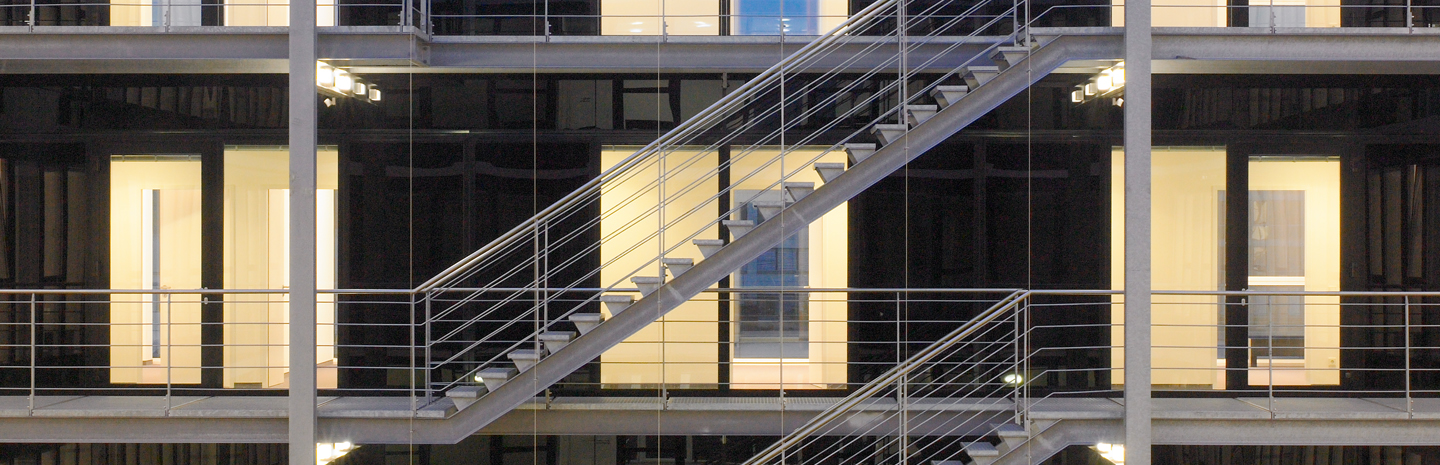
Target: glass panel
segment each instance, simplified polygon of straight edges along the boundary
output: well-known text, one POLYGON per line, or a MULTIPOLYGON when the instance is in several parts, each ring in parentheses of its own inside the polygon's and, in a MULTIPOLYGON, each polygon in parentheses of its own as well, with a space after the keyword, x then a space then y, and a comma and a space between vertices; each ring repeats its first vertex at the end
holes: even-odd
MULTIPOLYGON (((601 284, 633 287, 629 280, 633 276, 658 276, 661 272, 653 261, 660 251, 662 238, 666 248, 677 247, 668 257, 702 259, 700 252, 690 238, 717 239, 719 232, 715 220, 719 207, 714 197, 718 191, 718 178, 714 175, 719 158, 716 153, 682 149, 667 153, 663 187, 668 203, 662 206, 657 181, 661 172, 655 164, 637 170, 634 176, 608 183, 602 188, 600 228, 603 240, 601 247, 601 284), (662 218, 670 225, 657 235, 662 218)), ((719 309, 711 294, 683 303, 662 318, 646 327, 602 355, 601 384, 608 388, 649 388, 665 383, 672 388, 712 388, 719 383, 719 309)), ((602 171, 635 153, 635 148, 617 147, 603 150, 601 156, 602 171)))
MULTIPOLYGON (((283 147, 227 147, 225 153, 225 287, 231 289, 281 289, 289 286, 288 264, 289 208, 288 149, 283 147)), ((285 294, 227 296, 225 311, 225 359, 224 386, 243 388, 276 388, 285 386, 288 375, 288 306, 285 294)), ((337 188, 338 152, 332 147, 322 147, 317 154, 318 179, 316 240, 317 284, 318 289, 333 289, 335 285, 336 229, 335 192, 337 188)), ((317 306, 317 358, 320 388, 336 388, 335 331, 335 309, 332 297, 322 295, 317 306)))
MULTIPOLYGON (((121 155, 111 159, 110 283, 113 289, 199 289, 201 285, 200 161, 196 155, 121 155)), ((165 384, 194 384, 200 382, 200 304, 195 296, 170 296, 162 294, 118 294, 112 296, 110 335, 111 345, 111 383, 165 384)))
MULTIPOLYGON (((1250 182, 1249 281, 1251 290, 1295 291, 1339 291, 1340 226, 1339 161, 1334 157, 1253 157, 1248 165, 1250 182)), ((1276 385, 1331 385, 1339 383, 1339 298, 1332 296, 1273 296, 1252 298, 1250 302, 1251 371, 1249 380, 1252 385, 1266 385, 1272 380, 1276 385)))
MULTIPOLYGON (((1228 16, 1232 13, 1238 13, 1248 21, 1248 27, 1271 27, 1273 22, 1273 27, 1341 27, 1341 9, 1339 0, 1263 0, 1251 1, 1248 7, 1227 7, 1227 0, 1154 0, 1152 4, 1152 26, 1157 27, 1225 27, 1230 25, 1228 16)), ((1113 0, 1112 25, 1118 27, 1124 26, 1123 0, 1113 0)))
MULTIPOLYGON (((1225 147, 1157 147, 1152 150, 1152 287, 1157 290, 1213 291, 1220 288, 1220 228, 1219 201, 1225 188, 1225 147)), ((1158 386, 1187 387, 1217 385, 1215 342, 1217 338, 1217 297, 1202 296, 1155 296, 1152 306, 1153 341, 1165 341, 1152 349, 1152 382, 1158 386)), ((1117 148, 1112 153, 1112 287, 1123 288, 1124 278, 1124 152, 1117 148)), ((1117 326, 1112 332, 1112 344, 1123 346, 1123 330, 1117 326)), ((1112 351, 1112 367, 1123 367, 1123 350, 1112 351)), ((1112 309, 1112 322, 1123 322, 1123 307, 1115 304, 1112 309)), ((1115 383, 1123 382, 1123 374, 1118 371, 1111 376, 1115 383)))
MULTIPOLYGON (((804 294, 776 292, 744 292, 737 295, 737 327, 735 349, 735 358, 808 359, 808 311, 804 294)), ((808 228, 805 228, 744 266, 736 274, 738 288, 766 288, 770 289, 808 287, 809 274, 808 228)), ((785 202, 785 194, 779 191, 755 191, 735 190, 733 196, 740 199, 750 199, 739 212, 738 219, 752 221, 757 225, 765 221, 755 206, 756 201, 785 202)))
POLYGON ((719 13, 720 0, 699 1, 689 0, 601 0, 601 35, 682 35, 719 35, 719 13))
MULTIPOLYGON (((748 292, 735 295, 731 333, 734 343, 731 370, 732 389, 822 389, 843 386, 847 379, 847 331, 848 307, 845 293, 810 293, 748 292)), ((845 288, 848 284, 848 208, 842 204, 741 269, 732 281, 733 287, 845 288)), ((789 174, 788 182, 810 182, 819 187, 823 182, 812 168, 814 162, 845 162, 845 155, 842 151, 825 152, 821 149, 807 148, 789 149, 782 156, 778 147, 734 147, 731 152, 730 177, 735 182, 730 201, 746 206, 730 219, 760 219, 754 202, 789 200, 772 184, 784 174, 789 174)))

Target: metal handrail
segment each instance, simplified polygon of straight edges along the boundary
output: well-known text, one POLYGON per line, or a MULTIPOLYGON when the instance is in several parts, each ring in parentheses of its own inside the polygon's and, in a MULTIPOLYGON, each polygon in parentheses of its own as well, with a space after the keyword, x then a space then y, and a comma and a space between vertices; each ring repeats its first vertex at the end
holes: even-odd
MULTIPOLYGON (((641 167, 649 167, 648 163, 660 163, 664 153, 674 150, 675 141, 698 135, 700 131, 731 116, 742 106, 748 104, 762 92, 769 92, 767 85, 783 81, 788 66, 804 67, 807 62, 823 58, 834 52, 822 48, 847 36, 841 33, 857 32, 853 28, 863 20, 876 16, 878 11, 892 1, 874 5, 837 28, 828 35, 807 45, 801 52, 789 57, 757 78, 746 82, 737 92, 728 95, 700 115, 687 120, 680 126, 633 154, 580 189, 569 194, 565 198, 508 232, 500 238, 418 287, 426 292, 448 290, 447 283, 465 279, 487 264, 496 262, 507 253, 529 254, 529 250, 521 250, 521 246, 530 244, 530 240, 539 241, 541 229, 564 220, 578 211, 580 206, 595 201, 595 197, 605 188, 605 183, 636 176, 641 167)), ((578 311, 583 306, 597 299, 597 295, 558 313, 548 313, 548 304, 556 299, 558 295, 545 294, 536 297, 530 309, 522 312, 512 322, 493 329, 492 336, 534 318, 540 327, 532 332, 531 339, 538 340, 538 335, 555 323, 578 311), (546 312, 543 324, 538 322, 542 310, 546 312)), ((474 323, 487 317, 509 304, 524 302, 531 303, 529 297, 538 291, 517 290, 474 316, 470 321, 447 327, 435 339, 430 326, 426 327, 427 347, 442 343, 450 343, 451 339, 469 329, 474 323)), ((435 389, 440 392, 468 379, 471 374, 492 363, 501 361, 504 353, 524 347, 524 341, 517 341, 496 352, 487 360, 471 361, 474 367, 454 380, 440 385, 435 389)), ((450 355, 438 361, 432 360, 428 367, 434 368, 470 357, 469 353, 488 341, 488 337, 470 341, 458 341, 464 345, 447 351, 450 355)), ((483 286, 468 297, 453 301, 431 312, 427 306, 426 322, 443 318, 470 303, 489 287, 483 286)), ((627 273, 622 273, 620 280, 633 276, 652 264, 657 266, 660 259, 675 251, 685 241, 698 237, 705 230, 679 233, 684 239, 627 273)), ((510 266, 509 270, 500 270, 498 276, 492 272, 491 285, 499 284, 508 279, 514 279, 539 264, 528 259, 510 266)), ((557 266, 561 268, 574 264, 583 254, 596 252, 605 239, 582 244, 586 248, 557 266)), ((875 123, 896 114, 904 105, 920 96, 924 92, 909 94, 900 99, 900 104, 880 114, 871 124, 875 123)), ((578 227, 571 227, 571 232, 559 238, 562 243, 578 237, 585 228, 596 224, 609 214, 603 213, 600 217, 589 219, 587 223, 578 227)), ((584 275, 559 292, 567 292, 594 276, 611 263, 606 263, 599 267, 583 269, 584 275)), ((889 85, 867 97, 871 101, 878 101, 889 93, 903 88, 903 80, 889 85)), ((1002 17, 1015 14, 1016 10, 1013 6, 1000 15, 992 17, 983 25, 976 29, 976 33, 996 25, 1002 17)), ((803 169, 799 168, 792 171, 782 172, 782 177, 772 182, 770 188, 774 189, 792 175, 803 169)), ((766 137, 779 137, 786 127, 796 125, 797 118, 784 123, 766 137)), ((660 205, 648 208, 624 227, 630 227, 640 218, 658 211, 660 205)), ((755 121, 781 110, 788 102, 783 102, 776 107, 767 108, 755 121)), ((551 272, 547 271, 542 275, 537 268, 534 281, 539 285, 549 279, 551 272)), ((712 200, 728 192, 736 185, 732 180, 731 185, 722 187, 722 192, 712 195, 712 200)), ((989 2, 970 7, 966 14, 974 14, 989 2)), ((646 236, 641 241, 655 238, 665 230, 663 225, 657 232, 646 236)), ((698 206, 680 215, 682 219, 699 211, 698 206)), ((766 166, 775 163, 785 154, 783 150, 780 157, 767 159, 766 166)), ((692 189, 707 178, 703 177, 683 189, 692 189)), ((965 65, 988 54, 982 53, 969 58, 965 65)), ((740 157, 755 151, 755 145, 742 151, 740 157)), ((664 180, 658 180, 642 187, 648 189, 660 184, 664 180)), ((639 197, 638 192, 621 201, 632 202, 639 197)), ((729 137, 736 137, 745 127, 731 131, 729 137)), ((825 154, 821 153, 813 159, 800 165, 806 166, 825 154)), ((622 252, 626 253, 640 246, 638 242, 622 252)), ((898 58, 890 58, 882 67, 895 63, 898 58)), ((698 155, 680 163, 692 163, 700 157, 698 155)), ((870 48, 878 47, 877 42, 867 41, 870 48)), ((717 142, 704 150, 711 150, 719 147, 717 142)), ((857 105, 848 110, 852 113, 860 111, 857 105)), ((618 281, 608 287, 614 289, 622 283, 618 281)), ((987 52, 1000 44, 996 43, 987 47, 987 52)), ((550 247, 550 240, 547 234, 545 248, 550 247)), ((846 85, 853 86, 859 85, 858 80, 846 85)), ((730 213, 721 213, 721 219, 728 217, 730 213)), ((837 74, 836 67, 826 73, 837 74)), ((867 75, 874 74, 879 68, 874 68, 867 75)), ((814 137, 813 133, 802 141, 807 141, 814 137)), ((927 14, 939 6, 933 5, 927 14)), ((950 44, 951 50, 960 44, 950 44)), ((953 71, 940 79, 954 75, 953 71)), ((910 46, 901 41, 902 48, 910 46)), ((731 163, 738 159, 732 155, 731 163)), ((846 60, 855 60, 854 55, 846 60)), ((839 145, 830 147, 833 151, 839 145)), ((808 112, 799 118, 807 117, 808 112)), ((830 126, 838 123, 831 121, 830 126)), ((832 101, 836 95, 830 95, 832 101)), ((664 221, 672 221, 667 217, 664 221)), ((607 210, 615 211, 613 207, 607 210)))
POLYGON ((1030 296, 1029 291, 1015 291, 945 337, 904 361, 813 417, 807 422, 746 461, 743 465, 762 465, 798 445, 820 429, 842 418, 853 408, 909 375, 946 350, 964 341, 983 326, 994 321, 1002 315, 1015 311, 1030 296))

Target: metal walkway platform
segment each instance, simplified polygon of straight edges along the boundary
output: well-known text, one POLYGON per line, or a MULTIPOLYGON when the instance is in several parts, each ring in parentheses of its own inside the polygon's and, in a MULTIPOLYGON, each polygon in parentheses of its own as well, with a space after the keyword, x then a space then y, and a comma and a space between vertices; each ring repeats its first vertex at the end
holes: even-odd
MULTIPOLYGON (((1189 444, 1196 437, 1208 444, 1371 445, 1419 445, 1440 443, 1440 399, 1414 399, 1410 407, 1404 398, 1243 397, 1239 398, 1157 398, 1154 402, 1155 444, 1189 444)), ((157 443, 196 442, 241 443, 285 442, 286 438, 285 398, 248 396, 188 397, 36 396, 32 411, 29 397, 0 397, 0 442, 134 442, 157 443)), ((781 434, 799 426, 837 399, 828 398, 722 398, 710 397, 656 398, 574 397, 531 400, 476 434, 622 435, 627 434, 721 435, 781 434)), ((443 443, 447 440, 427 436, 427 430, 444 422, 455 411, 447 400, 413 415, 409 397, 323 397, 320 409, 322 438, 366 444, 391 443, 443 443)), ((1035 400, 1029 408, 1031 419, 1083 426, 1088 433, 1079 436, 1101 438, 1108 431, 1119 431, 1124 405, 1118 398, 1079 398, 1035 400)), ((969 399, 962 403, 911 401, 910 408, 968 418, 978 412, 1001 413, 1014 409, 1010 399, 969 399)), ((896 408, 894 402, 875 402, 856 412, 855 429, 868 428, 864 415, 896 408)))

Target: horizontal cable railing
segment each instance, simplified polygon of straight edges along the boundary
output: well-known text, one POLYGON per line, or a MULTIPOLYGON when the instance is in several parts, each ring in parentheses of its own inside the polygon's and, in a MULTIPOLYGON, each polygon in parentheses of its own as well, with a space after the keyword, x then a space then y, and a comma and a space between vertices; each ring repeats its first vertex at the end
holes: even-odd
MULTIPOLYGON (((1156 291, 1152 304, 1154 340, 1152 373, 1158 396, 1222 395, 1271 399, 1296 395, 1391 397, 1403 412, 1409 399, 1440 395, 1440 365, 1431 354, 1440 347, 1440 322, 1431 318, 1440 304, 1438 292, 1156 291), (1244 331, 1244 345, 1226 345, 1226 331, 1244 331), (1228 367, 1227 350, 1239 350, 1244 366, 1228 367), (1227 314, 1245 311, 1245 324, 1226 324, 1227 314), (1238 390, 1225 382, 1231 375, 1246 377, 1238 390)), ((285 380, 284 290, 47 290, 0 290, 0 393, 11 395, 166 395, 279 394, 285 380), (206 309, 219 310, 220 321, 200 317, 206 309)), ((853 392, 958 328, 976 321, 1012 290, 816 288, 783 290, 805 304, 802 312, 760 320, 688 316, 668 318, 661 324, 705 331, 673 334, 665 339, 628 341, 573 376, 551 387, 552 395, 652 395, 660 387, 676 395, 716 395, 716 389, 770 396, 783 386, 789 396, 832 396, 853 392), (783 378, 783 373, 825 373, 809 379, 783 378), (680 383, 679 374, 690 374, 692 382, 680 383)), ((1029 399, 1118 394, 1123 306, 1118 291, 1034 290, 1010 310, 1018 314, 1019 333, 995 339, 1023 349, 1004 373, 1016 375, 1029 399)), ((337 395, 415 395, 426 363, 418 337, 424 323, 410 320, 410 310, 421 302, 405 290, 322 291, 320 323, 322 390, 337 395)), ((710 289, 691 301, 709 311, 733 314, 742 294, 756 289, 710 289)))

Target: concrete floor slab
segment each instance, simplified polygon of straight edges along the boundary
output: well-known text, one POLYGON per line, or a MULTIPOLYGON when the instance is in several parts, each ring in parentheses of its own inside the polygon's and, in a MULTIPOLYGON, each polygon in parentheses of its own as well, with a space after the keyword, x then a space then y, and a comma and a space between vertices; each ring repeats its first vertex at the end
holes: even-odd
POLYGON ((37 408, 33 415, 37 417, 74 417, 97 418, 166 417, 169 410, 203 399, 203 396, 175 396, 169 397, 133 396, 83 396, 62 402, 58 402, 43 408, 37 408))
POLYGON ((1260 408, 1273 411, 1275 419, 1334 420, 1384 420, 1407 419, 1404 411, 1359 398, 1276 398, 1272 399, 1262 398, 1241 398, 1240 400, 1260 408))

